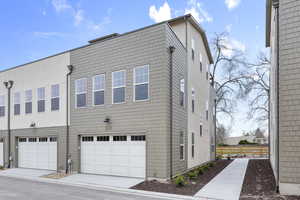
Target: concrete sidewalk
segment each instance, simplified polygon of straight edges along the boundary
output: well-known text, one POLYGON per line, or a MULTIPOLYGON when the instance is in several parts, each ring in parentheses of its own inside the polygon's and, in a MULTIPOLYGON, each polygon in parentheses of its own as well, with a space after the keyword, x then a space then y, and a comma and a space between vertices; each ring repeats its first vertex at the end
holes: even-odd
POLYGON ((203 197, 216 199, 231 200, 239 200, 240 194, 242 187, 249 159, 236 159, 229 165, 219 174, 206 185, 197 193, 196 193, 195 197, 203 197))

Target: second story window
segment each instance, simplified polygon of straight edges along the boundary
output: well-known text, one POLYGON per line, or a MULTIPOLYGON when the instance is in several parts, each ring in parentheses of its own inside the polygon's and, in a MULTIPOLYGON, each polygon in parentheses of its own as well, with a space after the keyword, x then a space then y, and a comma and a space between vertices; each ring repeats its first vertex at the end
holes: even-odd
POLYGON ((14 92, 14 115, 20 115, 20 105, 21 101, 20 103, 21 97, 20 96, 20 92, 16 92, 15 94, 14 92))
POLYGON ((38 88, 37 91, 37 96, 38 100, 37 103, 37 111, 40 112, 45 112, 45 89, 43 86, 42 88, 38 88))
POLYGON ((32 90, 26 90, 25 93, 25 113, 27 114, 31 114, 32 112, 32 90))
POLYGON ((203 135, 203 127, 201 123, 200 125, 200 137, 204 136, 203 135))
POLYGON ((51 88, 51 111, 55 111, 60 109, 60 89, 59 84, 54 84, 56 85, 52 85, 51 88))
POLYGON ((192 60, 194 60, 195 54, 195 41, 193 38, 191 41, 191 45, 192 53, 191 51, 192 55, 192 60))
POLYGON ((191 104, 192 107, 192 111, 194 114, 195 110, 195 91, 193 87, 192 90, 192 103, 191 101, 192 105, 191 104))
POLYGON ((134 70, 134 100, 136 101, 143 100, 147 100, 149 95, 148 93, 149 85, 149 67, 147 64, 146 66, 138 67, 137 66, 134 70))
POLYGON ((0 98, 0 117, 4 117, 5 115, 5 95, 1 95, 0 98))
POLYGON ((202 59, 202 55, 203 54, 199 53, 199 63, 200 71, 201 73, 203 69, 202 62, 203 62, 202 59))
POLYGON ((184 106, 185 96, 185 83, 184 79, 181 79, 180 82, 180 105, 183 106, 184 106))
POLYGON ((76 99, 76 106, 77 108, 84 107, 87 105, 87 79, 85 78, 81 78, 83 79, 79 79, 75 81, 75 85, 76 99))
POLYGON ((121 103, 125 102, 125 88, 126 86, 125 81, 125 77, 126 73, 125 70, 121 70, 123 71, 117 71, 112 73, 112 102, 115 103, 121 103))
POLYGON ((99 75, 97 75, 93 77, 93 99, 94 105, 102 105, 104 104, 105 88, 105 75, 103 74, 99 75))
POLYGON ((207 64, 206 67, 206 78, 208 81, 209 77, 209 64, 207 64))
POLYGON ((206 103, 206 120, 208 120, 209 115, 208 117, 209 104, 207 100, 206 103))

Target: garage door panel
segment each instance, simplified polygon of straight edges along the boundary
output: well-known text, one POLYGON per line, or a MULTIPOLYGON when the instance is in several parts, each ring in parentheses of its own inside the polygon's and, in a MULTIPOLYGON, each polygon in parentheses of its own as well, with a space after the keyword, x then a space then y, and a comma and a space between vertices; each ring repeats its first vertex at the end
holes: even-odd
POLYGON ((51 170, 56 170, 57 168, 57 142, 48 142, 51 140, 48 138, 46 138, 46 141, 39 141, 37 137, 36 142, 28 142, 29 139, 27 138, 26 142, 19 142, 18 147, 18 166, 24 168, 44 169, 51 170))
MULTIPOLYGON (((81 139, 81 172, 85 173, 100 174, 136 177, 145 177, 145 154, 146 148, 145 141, 134 141, 136 142, 128 141, 96 141, 95 139, 99 137, 94 137, 94 142, 86 142, 81 139)), ((126 138, 130 140, 130 136, 126 138)), ((109 138, 112 139, 112 137, 109 138)))

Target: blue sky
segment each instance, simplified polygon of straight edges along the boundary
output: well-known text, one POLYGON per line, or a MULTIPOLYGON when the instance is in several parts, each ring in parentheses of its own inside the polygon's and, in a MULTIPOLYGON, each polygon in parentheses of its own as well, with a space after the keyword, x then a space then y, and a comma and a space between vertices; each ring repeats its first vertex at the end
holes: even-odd
MULTIPOLYGON (((190 11, 198 20, 200 24, 206 31, 209 38, 213 36, 215 32, 222 32, 226 30, 230 32, 230 41, 232 45, 245 51, 250 58, 255 58, 259 51, 264 50, 265 22, 265 0, 175 0, 171 1, 161 0, 146 1, 146 0, 129 0, 125 1, 115 0, 106 1, 100 0, 8 0, 1 2, 0 11, 0 22, 1 26, 0 37, 0 70, 22 64, 37 59, 87 44, 87 41, 113 32, 122 33, 146 26, 165 19, 182 15, 190 11)), ((247 129, 254 125, 250 123, 247 125, 239 126, 237 130, 247 129)), ((236 115, 242 118, 243 113, 236 115)))

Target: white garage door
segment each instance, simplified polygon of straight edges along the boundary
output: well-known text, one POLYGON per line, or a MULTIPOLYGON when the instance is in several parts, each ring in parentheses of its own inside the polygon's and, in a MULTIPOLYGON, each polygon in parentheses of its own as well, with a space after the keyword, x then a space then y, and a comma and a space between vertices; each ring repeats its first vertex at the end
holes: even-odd
POLYGON ((18 166, 21 168, 46 169, 49 170, 56 170, 57 168, 57 138, 55 137, 41 137, 39 138, 31 137, 29 138, 19 138, 18 149, 18 166))
POLYGON ((145 136, 85 136, 81 138, 81 172, 85 173, 98 174, 112 175, 134 177, 138 177, 145 178, 146 152, 145 154, 146 148, 145 136))
POLYGON ((3 139, 0 139, 0 166, 2 166, 3 168, 4 164, 4 150, 3 139))

